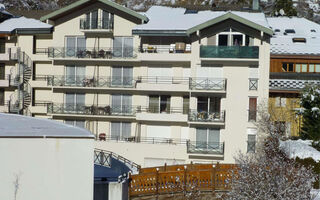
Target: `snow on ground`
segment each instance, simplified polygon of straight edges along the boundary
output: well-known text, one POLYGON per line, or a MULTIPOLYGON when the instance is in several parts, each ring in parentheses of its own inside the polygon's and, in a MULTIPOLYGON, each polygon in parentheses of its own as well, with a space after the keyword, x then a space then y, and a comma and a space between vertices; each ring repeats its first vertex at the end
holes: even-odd
POLYGON ((312 189, 311 192, 311 199, 314 200, 320 200, 320 190, 318 189, 312 189))
POLYGON ((302 159, 310 157, 314 159, 316 162, 320 161, 320 152, 311 146, 311 141, 309 140, 304 140, 298 139, 300 140, 292 140, 280 141, 280 147, 285 149, 284 150, 288 153, 289 153, 290 158, 294 158, 298 157, 302 159))

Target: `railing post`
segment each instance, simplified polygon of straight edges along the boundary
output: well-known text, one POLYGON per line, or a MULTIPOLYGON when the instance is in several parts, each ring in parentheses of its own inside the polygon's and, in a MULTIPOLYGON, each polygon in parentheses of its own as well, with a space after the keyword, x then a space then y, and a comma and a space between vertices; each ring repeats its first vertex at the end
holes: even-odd
POLYGON ((159 196, 159 168, 156 168, 156 199, 158 200, 159 196))
POLYGON ((212 185, 212 189, 213 195, 215 192, 215 186, 216 182, 215 181, 216 173, 216 169, 213 165, 212 169, 211 180, 212 185))
POLYGON ((187 180, 187 167, 185 164, 184 169, 184 173, 183 188, 183 195, 185 196, 187 192, 187 182, 186 184, 187 180))

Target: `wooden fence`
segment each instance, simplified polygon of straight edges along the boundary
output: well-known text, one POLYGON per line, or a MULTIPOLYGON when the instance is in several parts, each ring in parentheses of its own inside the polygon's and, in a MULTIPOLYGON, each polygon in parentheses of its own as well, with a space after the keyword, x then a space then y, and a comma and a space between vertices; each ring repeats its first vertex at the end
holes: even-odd
POLYGON ((229 189, 230 185, 227 180, 231 175, 232 171, 236 169, 236 165, 227 164, 207 165, 197 164, 199 165, 192 164, 188 165, 183 165, 167 166, 156 168, 145 168, 140 170, 140 174, 135 175, 131 175, 130 180, 130 184, 129 188, 130 196, 154 195, 175 193, 191 191, 224 191, 229 189))

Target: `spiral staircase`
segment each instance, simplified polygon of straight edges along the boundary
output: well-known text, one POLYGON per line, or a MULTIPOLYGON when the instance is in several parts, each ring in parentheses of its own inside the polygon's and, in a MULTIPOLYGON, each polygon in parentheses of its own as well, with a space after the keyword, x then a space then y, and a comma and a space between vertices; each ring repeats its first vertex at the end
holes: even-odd
POLYGON ((33 64, 32 61, 28 55, 24 52, 19 49, 17 53, 17 66, 15 67, 11 70, 11 74, 12 80, 10 80, 11 87, 12 86, 17 88, 14 93, 10 96, 9 105, 9 112, 12 113, 18 114, 27 115, 29 114, 28 107, 30 106, 32 99, 32 90, 29 81, 31 79, 32 75, 32 68, 33 64))

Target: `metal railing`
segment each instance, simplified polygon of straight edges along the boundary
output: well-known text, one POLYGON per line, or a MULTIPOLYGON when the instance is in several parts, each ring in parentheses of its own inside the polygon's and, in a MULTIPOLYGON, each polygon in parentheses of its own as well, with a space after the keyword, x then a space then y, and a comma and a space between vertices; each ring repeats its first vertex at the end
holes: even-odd
POLYGON ((187 139, 175 138, 169 138, 151 137, 141 137, 131 136, 125 137, 100 134, 96 140, 103 141, 125 142, 137 143, 154 144, 165 144, 182 145, 186 145, 188 141, 187 139))
POLYGON ((35 48, 33 53, 35 54, 44 55, 48 55, 49 51, 49 48, 35 48))
POLYGON ((226 89, 226 79, 222 78, 190 78, 189 86, 191 90, 208 90, 225 91, 226 89))
POLYGON ((247 141, 247 152, 250 153, 255 153, 256 149, 256 141, 247 141))
POLYGON ((121 88, 131 88, 135 87, 136 83, 136 81, 134 77, 117 77, 113 76, 103 77, 83 76, 52 76, 52 78, 48 80, 48 85, 51 86, 58 86, 79 87, 100 87, 121 88))
POLYGON ((257 117, 257 110, 248 110, 248 121, 256 121, 257 117))
POLYGON ((122 48, 111 47, 91 48, 85 48, 87 47, 79 48, 57 47, 50 47, 48 51, 48 57, 53 58, 77 58, 98 59, 117 59, 119 58, 132 59, 137 57, 137 50, 132 47, 122 48))
POLYGON ((188 84, 189 82, 189 78, 178 77, 174 77, 158 76, 140 76, 137 78, 137 82, 140 83, 160 84, 188 84))
POLYGON ((249 90, 258 90, 258 79, 256 78, 249 78, 249 90))
POLYGON ((106 30, 113 31, 114 24, 113 20, 109 19, 99 18, 90 18, 92 19, 82 18, 84 19, 80 19, 80 30, 95 30, 97 29, 102 30, 106 30))
POLYGON ((144 107, 142 106, 136 111, 140 113, 141 112, 153 113, 158 114, 162 113, 163 114, 184 114, 184 110, 183 108, 175 107, 168 107, 164 110, 160 110, 162 109, 158 106, 150 107, 144 107))
POLYGON ((188 118, 189 121, 200 122, 225 122, 225 111, 217 112, 210 112, 204 111, 190 110, 188 118))
POLYGON ((203 58, 259 58, 259 47, 257 46, 213 46, 207 45, 209 46, 200 46, 200 57, 203 58))
POLYGON ((224 153, 224 142, 208 142, 192 141, 194 142, 188 141, 187 144, 187 153, 191 153, 206 154, 212 154, 223 155, 224 153))
POLYGON ((53 104, 48 104, 47 109, 48 113, 59 114, 71 114, 90 115, 111 116, 133 116, 136 114, 137 106, 119 106, 101 105, 95 106, 97 105, 86 105, 76 104, 56 103, 51 103, 53 104))

